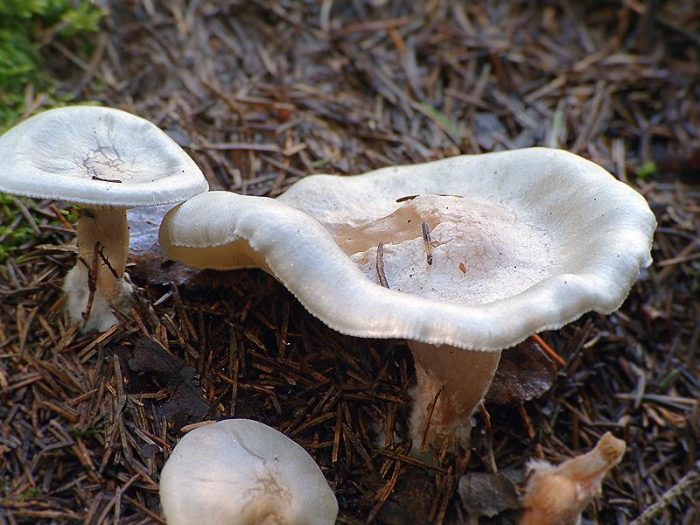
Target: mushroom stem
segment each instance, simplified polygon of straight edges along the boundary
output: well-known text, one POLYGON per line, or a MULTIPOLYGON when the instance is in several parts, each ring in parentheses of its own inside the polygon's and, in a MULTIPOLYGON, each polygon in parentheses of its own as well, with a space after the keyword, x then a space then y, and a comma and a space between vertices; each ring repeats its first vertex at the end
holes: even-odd
POLYGON ((101 251, 105 258, 98 265, 98 282, 102 281, 101 285, 107 285, 107 276, 111 277, 111 281, 115 280, 114 273, 119 279, 123 276, 126 264, 129 236, 126 209, 121 207, 85 207, 82 212, 77 228, 77 240, 79 256, 90 264, 94 264, 94 256, 101 258, 98 252, 101 251), (110 261, 108 266, 105 261, 110 261), (94 249, 98 244, 98 250, 94 249))
POLYGON ((73 321, 84 321, 83 331, 104 330, 119 322, 112 312, 113 308, 122 309, 128 302, 133 287, 123 280, 128 250, 129 233, 125 207, 87 207, 82 209, 77 228, 78 261, 65 277, 64 290, 68 296, 66 307, 73 321), (94 290, 89 290, 94 285, 94 290))
POLYGON ((455 449, 456 445, 468 447, 471 427, 471 415, 486 393, 496 371, 500 358, 501 351, 472 351, 446 345, 435 345, 409 340, 409 347, 413 354, 416 372, 417 382, 414 392, 414 402, 411 420, 411 437, 415 446, 421 450, 429 446, 440 448, 446 438, 450 449, 455 449))

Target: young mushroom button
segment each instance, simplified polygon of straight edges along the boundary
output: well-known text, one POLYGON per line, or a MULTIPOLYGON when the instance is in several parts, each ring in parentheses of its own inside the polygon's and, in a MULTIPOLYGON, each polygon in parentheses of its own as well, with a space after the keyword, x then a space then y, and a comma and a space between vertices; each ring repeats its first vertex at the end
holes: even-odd
POLYGON ((595 447, 587 453, 567 460, 556 467, 544 460, 534 460, 529 463, 527 481, 522 502, 524 510, 519 525, 572 525, 580 523, 580 515, 594 498, 601 493, 603 479, 614 466, 620 462, 626 449, 626 443, 607 432, 599 440, 595 447))
POLYGON ((316 463, 302 447, 281 433, 259 422, 243 419, 232 419, 200 427, 186 434, 177 445, 162 470, 160 481, 160 496, 162 508, 168 525, 190 525, 198 523, 209 525, 334 525, 338 510, 338 505, 334 494, 316 463))
POLYGON ((407 339, 414 357, 417 380, 410 436, 414 444, 440 447, 446 438, 451 446, 468 444, 471 414, 488 388, 503 350, 542 330, 559 328, 591 310, 608 314, 620 306, 640 272, 649 262, 655 219, 643 197, 592 162, 560 150, 533 148, 508 152, 456 157, 419 165, 386 168, 353 177, 317 175, 301 179, 276 200, 217 192, 197 196, 168 213, 161 226, 160 241, 167 256, 199 268, 223 269, 261 267, 281 281, 312 314, 337 331, 358 337, 407 339))
POLYGON ((63 287, 67 296, 66 307, 72 319, 83 323, 83 330, 104 330, 118 322, 112 309, 125 309, 131 296, 131 285, 124 279, 129 237, 126 210, 133 207, 177 203, 207 190, 208 186, 200 170, 188 155, 162 131, 149 121, 120 110, 89 106, 73 106, 43 112, 20 123, 0 137, 0 191, 31 197, 60 200, 82 205, 77 229, 78 263, 67 275, 63 287))

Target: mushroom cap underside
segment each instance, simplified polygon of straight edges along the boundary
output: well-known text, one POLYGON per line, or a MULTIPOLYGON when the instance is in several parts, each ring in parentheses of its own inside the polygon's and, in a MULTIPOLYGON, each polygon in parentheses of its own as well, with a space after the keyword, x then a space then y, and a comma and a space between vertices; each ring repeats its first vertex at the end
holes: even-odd
POLYGON ((0 191, 37 198, 47 198, 89 205, 130 207, 177 203, 208 189, 208 184, 194 161, 164 132, 149 121, 121 110, 94 106, 71 106, 42 112, 13 127, 0 137, 0 191))
POLYGON ((326 525, 334 523, 338 512, 337 501, 322 472, 311 456, 298 444, 278 431, 256 421, 244 419, 229 419, 192 430, 180 440, 161 472, 160 485, 161 503, 169 525, 191 524, 202 520, 211 525, 274 523, 283 523, 287 525, 326 525))
POLYGON ((361 337, 402 338, 477 350, 499 350, 513 345, 539 331, 559 328, 591 310, 610 314, 622 303, 642 268, 648 266, 655 220, 644 198, 600 167, 575 155, 559 150, 535 148, 498 153, 456 157, 420 165, 386 168, 363 175, 347 177, 319 175, 302 179, 276 200, 217 192, 197 196, 169 213, 161 226, 160 239, 166 255, 199 268, 227 269, 258 266, 267 270, 285 285, 311 313, 339 332, 361 337), (427 212, 432 234, 432 265, 426 261, 426 240, 413 224, 409 232, 390 230, 409 217, 419 221, 427 212), (377 253, 381 239, 390 290, 378 284, 377 253), (444 286, 446 293, 412 289, 409 280, 419 275, 420 287, 444 286), (502 254, 514 255, 522 266, 507 274, 511 261, 502 254), (425 277, 442 266, 449 269, 449 274, 425 277), (461 292, 455 294, 455 283, 469 278, 461 292), (466 222, 454 218, 460 208, 465 210, 466 222), (400 261, 407 255, 412 258, 412 270, 400 261), (358 245, 368 234, 373 243, 358 245), (495 286, 488 275, 498 275, 495 286), (396 238, 385 237, 389 229, 396 238), (484 260, 472 257, 482 252, 484 260))

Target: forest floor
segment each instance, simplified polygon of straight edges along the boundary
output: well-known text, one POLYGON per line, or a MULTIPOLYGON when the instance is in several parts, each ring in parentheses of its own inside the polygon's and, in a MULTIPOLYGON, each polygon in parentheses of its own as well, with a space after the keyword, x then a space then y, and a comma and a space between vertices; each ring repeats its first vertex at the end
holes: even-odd
MULTIPOLYGON (((340 503, 339 524, 462 523, 480 513, 459 481, 474 472, 521 477, 531 457, 557 462, 590 449, 606 430, 627 441, 627 454, 604 482, 602 496, 584 513, 585 520, 600 523, 700 523, 698 470, 700 433, 700 83, 700 9, 691 2, 592 1, 578 2, 483 2, 354 0, 349 2, 132 0, 112 4, 88 52, 72 49, 47 35, 44 45, 57 89, 79 101, 91 101, 131 111, 156 123, 193 156, 214 189, 275 197, 304 175, 315 173, 356 174, 383 166, 422 162, 451 156, 540 145, 564 148, 597 162, 646 196, 658 220, 651 266, 640 277, 622 308, 612 315, 588 314, 561 330, 540 334, 567 362, 560 368, 531 345, 504 352, 503 365, 516 368, 516 383, 545 382, 533 392, 492 393, 475 420, 471 449, 457 455, 436 452, 421 461, 410 458, 405 438, 413 373, 412 359, 404 342, 359 339, 340 335, 316 320, 276 281, 260 271, 199 272, 166 262, 154 247, 135 247, 127 270, 138 288, 134 307, 121 325, 101 334, 81 335, 61 311, 61 281, 75 261, 74 233, 61 204, 5 197, 0 208, 0 225, 34 232, 0 267, 0 523, 163 523, 158 502, 158 473, 186 426, 207 419, 249 417, 273 426, 299 442, 320 465, 340 503), (533 367, 517 367, 526 357, 533 367)), ((45 108, 47 96, 27 86, 26 115, 45 108)), ((507 512, 490 522, 507 523, 507 512)))

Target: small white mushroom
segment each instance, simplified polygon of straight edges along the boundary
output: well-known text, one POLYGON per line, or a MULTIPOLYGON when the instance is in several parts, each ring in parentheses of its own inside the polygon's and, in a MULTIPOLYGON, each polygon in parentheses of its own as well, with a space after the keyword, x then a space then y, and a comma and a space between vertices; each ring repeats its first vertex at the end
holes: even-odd
POLYGON ((560 150, 533 148, 524 150, 459 157, 418 165, 386 168, 354 177, 317 175, 301 179, 276 200, 215 192, 197 196, 168 213, 161 226, 160 241, 166 255, 195 267, 221 269, 261 267, 281 281, 310 312, 337 331, 362 338, 407 338, 416 364, 417 383, 411 433, 414 444, 468 443, 470 416, 490 385, 503 350, 540 331, 559 328, 591 310, 607 314, 619 308, 642 269, 651 263, 650 251, 655 219, 643 197, 592 162, 560 150))
POLYGON ((86 106, 75 106, 45 111, 22 122, 0 137, 0 191, 31 197, 61 200, 82 205, 77 229, 78 263, 66 276, 64 287, 67 297, 66 307, 73 321, 84 321, 83 330, 104 330, 117 323, 112 309, 125 309, 131 296, 131 286, 123 278, 127 257, 129 237, 126 210, 131 207, 178 203, 209 188, 198 167, 178 145, 151 122, 123 111, 109 108, 86 106), (94 290, 88 288, 92 282, 94 290))
POLYGON ((333 525, 338 513, 338 503, 319 467, 302 447, 281 433, 259 422, 243 419, 231 419, 197 428, 184 436, 176 446, 161 472, 160 485, 161 504, 168 525, 190 525, 198 523, 210 525, 333 525))

